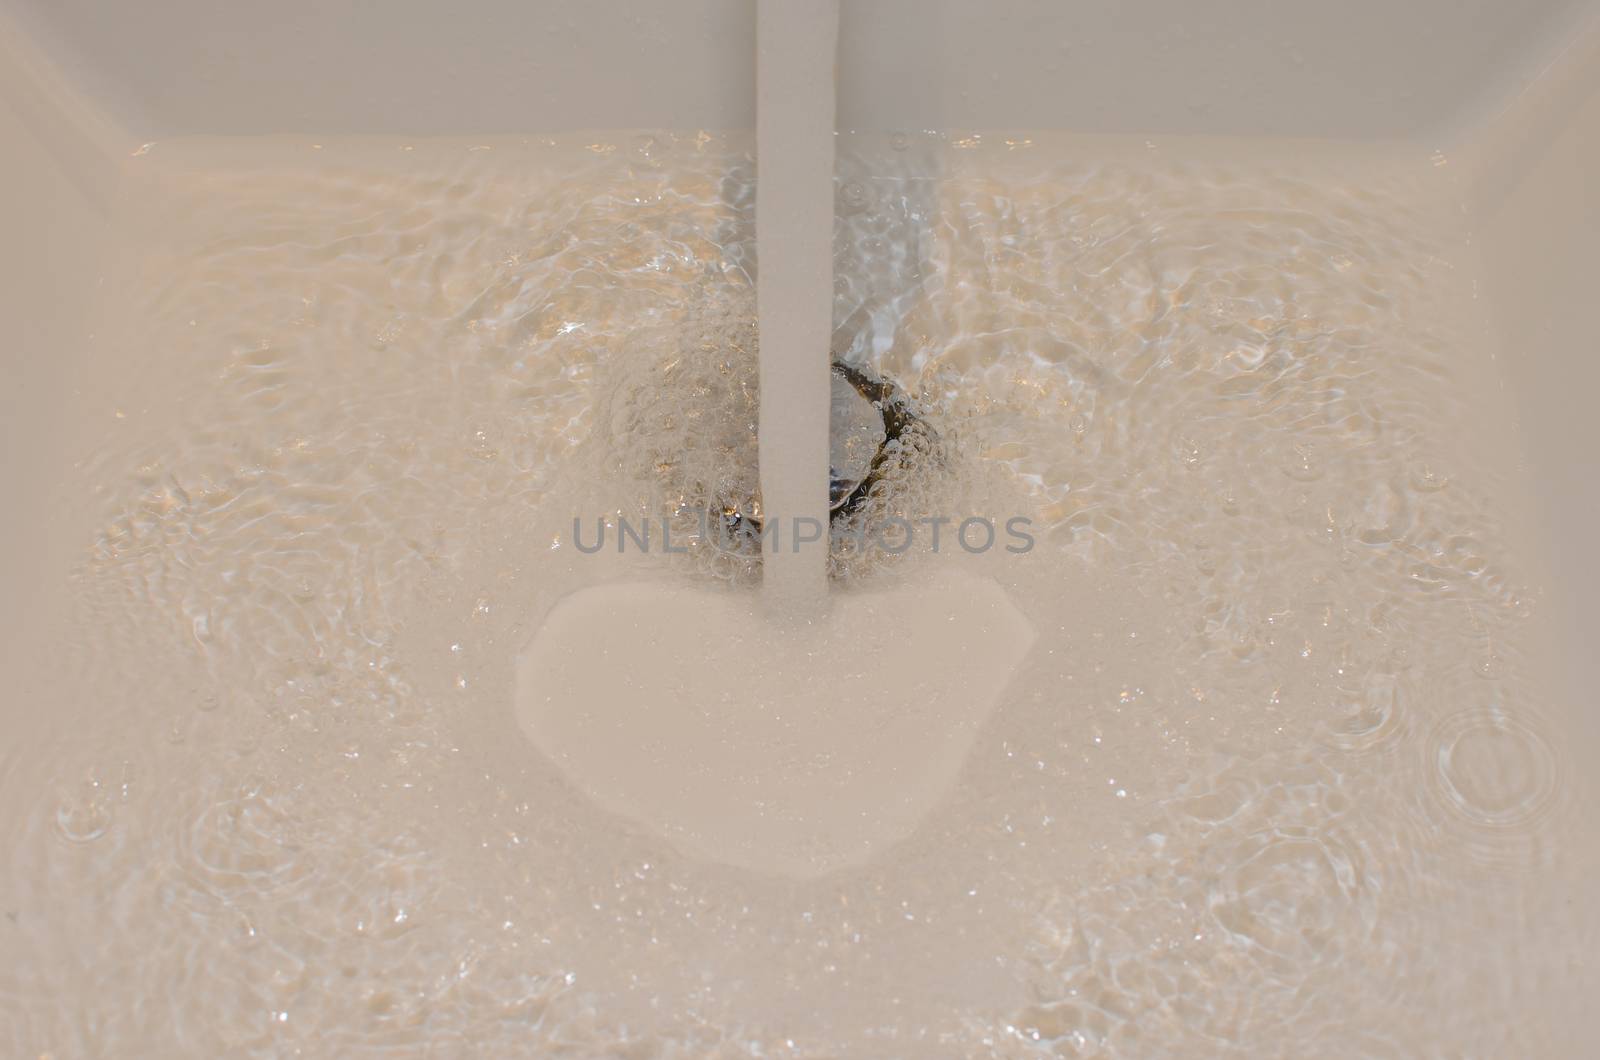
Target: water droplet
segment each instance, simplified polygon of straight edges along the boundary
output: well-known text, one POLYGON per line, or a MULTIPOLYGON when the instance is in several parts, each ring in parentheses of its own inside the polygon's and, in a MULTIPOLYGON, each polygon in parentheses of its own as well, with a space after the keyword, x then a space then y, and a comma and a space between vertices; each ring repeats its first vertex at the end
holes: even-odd
POLYGON ((1414 489, 1426 493, 1436 492, 1448 486, 1449 479, 1429 463, 1423 462, 1414 466, 1411 472, 1410 481, 1414 489))
POLYGON ((1344 687, 1337 690, 1339 716, 1329 724, 1327 731, 1328 742, 1343 751, 1362 754, 1391 747, 1405 735, 1409 719, 1406 707, 1406 691, 1395 673, 1376 671, 1368 675, 1363 683, 1355 687, 1344 687))
POLYGON ((632 145, 632 153, 637 160, 647 163, 657 163, 670 149, 670 144, 663 141, 654 135, 642 134, 634 138, 632 145))
POLYGON ((1561 758, 1532 722, 1496 708, 1467 711, 1445 720, 1426 742, 1429 790, 1456 824, 1460 851, 1476 861, 1535 869, 1550 850, 1541 822, 1556 812, 1565 791, 1561 758))
POLYGON ((1554 793, 1557 778, 1553 751, 1537 730, 1523 720, 1500 712, 1486 710, 1459 715, 1446 721, 1431 741, 1435 789, 1449 809, 1472 825, 1500 829, 1520 829, 1542 813, 1554 793))
POLYGON ((56 812, 56 824, 59 834, 70 842, 85 843, 98 839, 108 831, 113 821, 112 808, 109 800, 98 784, 91 781, 85 783, 62 800, 56 812))
POLYGON ((1193 468, 1199 465, 1203 455, 1201 447, 1193 438, 1186 436, 1180 436, 1174 444, 1174 454, 1177 460, 1187 468, 1193 468))
POLYGON ((1284 473, 1297 481, 1313 481, 1319 479, 1323 473, 1322 465, 1314 459, 1312 447, 1302 443, 1298 443, 1293 446, 1284 468, 1284 473))
POLYGON ((889 138, 889 146, 896 151, 904 151, 908 148, 910 141, 910 137, 905 132, 893 132, 889 138))
POLYGON ((865 210, 871 203, 872 198, 871 193, 867 186, 859 181, 848 181, 839 188, 839 198, 842 208, 850 212, 857 212, 865 210))

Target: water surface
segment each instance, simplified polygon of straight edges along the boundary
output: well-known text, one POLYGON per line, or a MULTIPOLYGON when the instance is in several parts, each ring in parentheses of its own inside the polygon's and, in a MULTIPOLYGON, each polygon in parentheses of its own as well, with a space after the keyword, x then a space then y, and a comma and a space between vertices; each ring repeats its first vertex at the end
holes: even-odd
POLYGON ((938 460, 909 453, 859 518, 1026 514, 1038 541, 1029 554, 833 555, 835 592, 910 584, 949 565, 998 582, 1039 635, 944 791, 904 840, 815 879, 724 864, 588 797, 525 739, 512 709, 515 659, 555 602, 576 588, 625 577, 752 592, 755 561, 699 546, 680 556, 577 552, 572 517, 672 516, 686 503, 747 499, 757 478, 752 143, 737 137, 662 131, 538 141, 164 142, 132 161, 124 256, 108 268, 95 342, 104 375, 83 381, 70 533, 82 549, 53 651, 27 676, 0 769, 4 966, 0 968, 0 1039, 14 1055, 469 1055, 564 1051, 575 1056, 1554 1055, 1577 1051, 1583 964, 1597 939, 1587 889, 1595 851, 1536 625, 1541 571, 1517 521, 1521 491, 1476 288, 1478 264, 1447 176, 1427 160, 1306 145, 1265 157, 1234 145, 1106 143, 991 134, 841 139, 834 313, 844 351, 912 392, 939 433, 938 460))

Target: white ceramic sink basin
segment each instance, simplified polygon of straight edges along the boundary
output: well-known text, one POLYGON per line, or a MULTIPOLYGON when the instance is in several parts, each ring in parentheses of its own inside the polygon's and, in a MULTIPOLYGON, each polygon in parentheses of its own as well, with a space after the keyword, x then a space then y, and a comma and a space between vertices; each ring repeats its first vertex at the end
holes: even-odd
POLYGON ((832 618, 793 637, 769 629, 734 561, 575 548, 571 526, 750 491, 756 2, 0 1, 0 499, 0 1053, 19 1056, 709 1056, 1600 1055, 1594 755, 1600 753, 1596 303, 1600 300, 1600 6, 1589 0, 1276 1, 844 0, 837 65, 836 348, 915 392, 940 440, 889 473, 877 514, 1028 519, 1030 548, 839 561, 832 618))

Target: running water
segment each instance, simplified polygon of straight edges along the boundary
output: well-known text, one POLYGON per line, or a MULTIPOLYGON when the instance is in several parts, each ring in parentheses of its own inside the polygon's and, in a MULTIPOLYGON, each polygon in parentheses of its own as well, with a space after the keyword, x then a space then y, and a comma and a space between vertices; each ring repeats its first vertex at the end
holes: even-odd
POLYGON ((868 516, 1028 515, 1036 547, 969 557, 954 539, 835 571, 828 619, 794 631, 757 620, 737 556, 662 551, 658 520, 685 505, 749 496, 755 412, 751 142, 696 129, 532 139, 167 141, 128 162, 125 253, 105 258, 84 393, 58 410, 76 462, 60 469, 64 515, 49 525, 79 556, 45 649, 8 680, 0 782, 0 1056, 654 1056, 658 1057, 1584 1056, 1599 873, 1572 706, 1549 693, 1531 551, 1513 531, 1526 474, 1497 444, 1509 424, 1451 167, 1348 145, 1132 144, 1018 131, 838 138, 837 320, 867 304, 875 330, 847 352, 917 397, 948 447, 936 475, 908 466, 868 516), (571 528, 622 508, 654 545, 580 553, 571 528), (957 565, 996 584, 986 594, 943 580, 957 565), (1012 652, 1015 674, 972 672, 1012 652))
POLYGON ((835 86, 835 60, 839 15, 839 0, 763 0, 758 13, 758 189, 757 218, 760 375, 760 480, 766 526, 777 536, 763 563, 767 597, 789 604, 824 593, 827 578, 828 462, 830 383, 828 348, 833 297, 832 248, 835 86))

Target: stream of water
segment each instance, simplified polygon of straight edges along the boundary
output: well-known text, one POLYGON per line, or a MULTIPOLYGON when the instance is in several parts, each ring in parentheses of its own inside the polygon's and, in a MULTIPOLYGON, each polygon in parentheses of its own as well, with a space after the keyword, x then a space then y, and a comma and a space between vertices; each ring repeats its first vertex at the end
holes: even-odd
POLYGON ((829 350, 832 334, 835 69, 840 0, 764 0, 759 7, 757 257, 759 263, 758 308, 761 387, 759 445, 763 513, 774 536, 763 567, 763 584, 779 612, 814 606, 827 586, 828 467, 830 388, 829 350))

